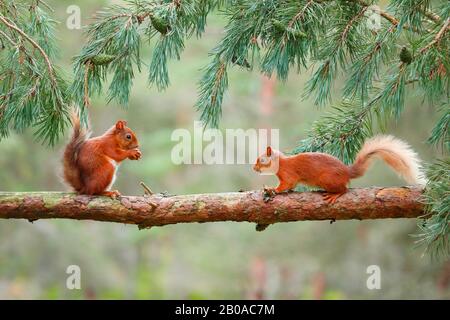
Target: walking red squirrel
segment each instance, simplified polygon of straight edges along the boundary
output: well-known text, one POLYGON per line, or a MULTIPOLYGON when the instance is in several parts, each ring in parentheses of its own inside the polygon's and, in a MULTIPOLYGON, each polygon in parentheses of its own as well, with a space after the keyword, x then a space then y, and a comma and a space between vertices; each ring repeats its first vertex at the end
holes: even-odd
POLYGON ((420 170, 420 161, 417 155, 407 143, 388 135, 378 135, 366 141, 357 155, 354 163, 348 166, 335 157, 325 153, 313 152, 306 152, 291 156, 286 156, 279 151, 267 147, 266 154, 259 157, 253 167, 256 172, 276 174, 279 180, 279 185, 275 188, 264 189, 272 195, 295 188, 298 183, 323 188, 326 192, 323 198, 329 203, 333 203, 342 195, 347 192, 347 186, 350 180, 364 175, 374 155, 381 158, 409 183, 422 185, 426 183, 420 170))
POLYGON ((73 133, 72 137, 65 149, 63 160, 64 168, 64 179, 75 191, 81 194, 94 195, 102 195, 114 198, 121 195, 118 190, 110 190, 114 182, 116 173, 120 162, 126 159, 137 160, 141 158, 138 141, 134 132, 126 126, 126 121, 120 120, 102 135, 94 138, 90 138, 90 132, 80 127, 80 121, 77 115, 72 115, 73 133))

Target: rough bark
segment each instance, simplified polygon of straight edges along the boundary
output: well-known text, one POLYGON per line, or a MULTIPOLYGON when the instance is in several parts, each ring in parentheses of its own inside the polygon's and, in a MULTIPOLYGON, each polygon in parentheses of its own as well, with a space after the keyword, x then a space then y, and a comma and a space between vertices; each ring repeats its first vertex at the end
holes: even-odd
POLYGON ((104 197, 96 197, 66 193, 41 192, 31 193, 10 193, 0 192, 0 219, 26 219, 31 220, 59 218, 68 219, 106 221, 138 225, 141 228, 180 223, 226 221, 245 221, 257 223, 262 230, 265 225, 281 222, 308 220, 332 220, 402 218, 412 218, 422 215, 424 207, 420 200, 422 190, 414 187, 401 187, 399 188, 367 188, 353 189, 338 199, 335 204, 329 204, 322 200, 322 192, 295 192, 278 195, 271 199, 266 199, 261 191, 167 196, 160 194, 140 196, 123 196, 115 200, 104 197))

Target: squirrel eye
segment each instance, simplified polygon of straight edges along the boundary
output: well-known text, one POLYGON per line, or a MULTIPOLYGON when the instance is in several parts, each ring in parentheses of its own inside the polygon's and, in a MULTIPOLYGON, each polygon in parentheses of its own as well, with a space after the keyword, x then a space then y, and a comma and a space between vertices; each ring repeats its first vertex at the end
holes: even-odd
POLYGON ((126 137, 126 139, 131 140, 131 134, 127 134, 126 137))
POLYGON ((261 157, 260 162, 263 164, 267 164, 269 161, 270 160, 266 157, 261 157))

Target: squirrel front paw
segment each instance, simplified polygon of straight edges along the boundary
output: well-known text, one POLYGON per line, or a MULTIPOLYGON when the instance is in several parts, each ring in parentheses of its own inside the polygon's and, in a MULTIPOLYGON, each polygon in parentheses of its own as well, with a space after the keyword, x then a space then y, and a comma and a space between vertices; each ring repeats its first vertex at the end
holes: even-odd
POLYGON ((276 192, 275 188, 268 187, 264 186, 263 189, 263 198, 264 202, 268 202, 271 201, 276 194, 276 192))
POLYGON ((134 149, 130 151, 130 157, 129 155, 128 159, 133 160, 139 160, 141 158, 142 154, 140 150, 138 149, 134 149))
POLYGON ((264 186, 263 188, 263 192, 268 195, 274 196, 276 193, 276 189, 271 187, 268 187, 264 186))

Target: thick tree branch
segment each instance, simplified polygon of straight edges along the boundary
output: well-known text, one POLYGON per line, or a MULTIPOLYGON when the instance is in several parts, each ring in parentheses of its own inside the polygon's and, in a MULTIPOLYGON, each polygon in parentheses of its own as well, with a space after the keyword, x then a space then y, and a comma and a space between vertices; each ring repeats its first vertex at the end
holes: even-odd
POLYGON ((415 187, 383 188, 368 188, 352 189, 331 205, 322 200, 322 192, 295 192, 279 195, 267 201, 261 191, 171 196, 156 194, 149 196, 125 196, 114 200, 104 197, 95 197, 65 193, 0 193, 0 219, 27 219, 31 221, 42 219, 60 218, 82 220, 92 220, 136 224, 141 228, 180 223, 226 221, 253 222, 263 226, 275 223, 306 220, 337 220, 360 219, 409 218, 417 217, 424 214, 424 205, 419 201, 423 190, 415 187))

